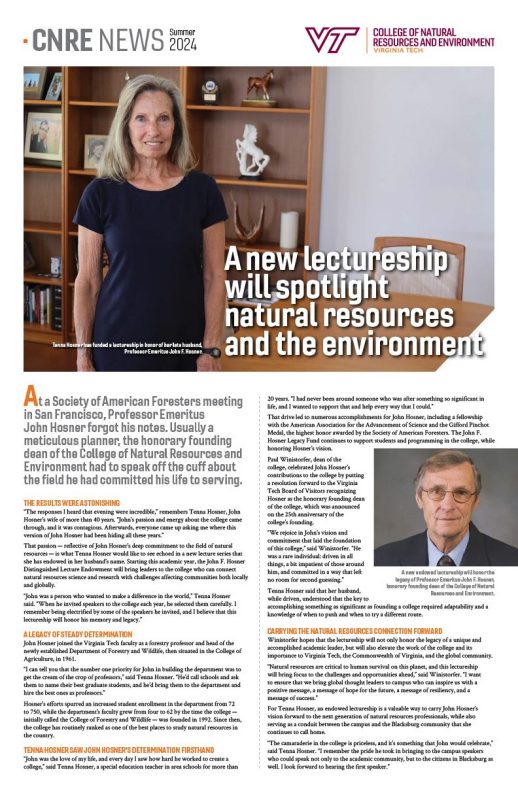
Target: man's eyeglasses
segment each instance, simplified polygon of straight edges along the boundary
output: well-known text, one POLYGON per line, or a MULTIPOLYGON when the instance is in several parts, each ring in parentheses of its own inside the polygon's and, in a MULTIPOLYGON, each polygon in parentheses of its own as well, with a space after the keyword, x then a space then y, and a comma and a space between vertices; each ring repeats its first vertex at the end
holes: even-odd
POLYGON ((430 500, 435 501, 441 501, 445 498, 446 494, 451 493, 455 501, 459 503, 465 503, 469 501, 471 497, 477 494, 476 490, 473 492, 463 489, 453 490, 448 490, 438 487, 434 487, 428 490, 421 488, 421 491, 427 493, 430 500))

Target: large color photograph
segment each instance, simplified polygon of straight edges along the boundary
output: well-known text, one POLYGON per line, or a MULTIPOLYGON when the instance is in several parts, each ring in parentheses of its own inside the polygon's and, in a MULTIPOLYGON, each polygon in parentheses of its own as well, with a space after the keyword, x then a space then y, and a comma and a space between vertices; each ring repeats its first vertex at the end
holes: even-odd
POLYGON ((24 309, 25 369, 29 371, 435 371, 449 354, 481 355, 475 350, 443 347, 445 337, 465 342, 493 308, 493 70, 489 68, 293 68, 265 66, 118 69, 114 67, 27 68, 24 77, 25 134, 24 151, 24 309), (381 272, 361 269, 369 252, 384 259, 445 257, 445 270, 415 269, 387 272, 385 293, 373 289, 381 272), (345 247, 359 269, 335 268, 345 247), (306 269, 311 254, 317 254, 325 268, 306 269), (297 281, 308 289, 293 296, 288 287, 297 281), (392 347, 378 344, 383 337, 400 337, 392 347), (419 345, 426 339, 432 343, 426 353, 419 345))
POLYGON ((518 471, 517 451, 513 449, 425 449, 375 449, 375 547, 374 562, 376 566, 407 567, 491 567, 518 566, 518 538, 516 534, 516 483, 518 471))

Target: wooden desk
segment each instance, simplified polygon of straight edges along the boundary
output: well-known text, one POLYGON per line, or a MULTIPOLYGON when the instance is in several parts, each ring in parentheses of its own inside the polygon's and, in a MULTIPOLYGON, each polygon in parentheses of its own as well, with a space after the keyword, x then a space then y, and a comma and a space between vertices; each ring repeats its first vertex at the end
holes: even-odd
MULTIPOLYGON (((387 354, 380 356, 322 356, 320 345, 325 336, 339 337, 343 336, 362 337, 367 335, 368 328, 339 328, 335 321, 327 328, 297 328, 291 320, 288 327, 297 337, 314 336, 319 346, 315 356, 281 356, 275 353, 265 356, 222 356, 222 370, 230 372, 253 372, 257 371, 286 372, 315 371, 320 372, 351 371, 355 372, 400 371, 435 371, 446 360, 446 356, 391 356, 387 354)), ((390 301, 368 300, 363 303, 362 308, 407 308, 453 308, 455 315, 455 325, 450 328, 413 328, 408 322, 401 328, 379 328, 374 332, 379 336, 439 336, 443 338, 447 336, 461 337, 470 335, 493 310, 490 306, 463 301, 410 294, 392 293, 390 301)), ((349 305, 345 300, 317 300, 318 315, 321 320, 323 307, 341 307, 349 305)), ((236 336, 260 336, 266 329, 258 327, 240 328, 236 336)), ((273 339, 281 328, 270 329, 270 335, 273 339)), ((308 305, 308 301, 302 301, 299 305, 308 305)))

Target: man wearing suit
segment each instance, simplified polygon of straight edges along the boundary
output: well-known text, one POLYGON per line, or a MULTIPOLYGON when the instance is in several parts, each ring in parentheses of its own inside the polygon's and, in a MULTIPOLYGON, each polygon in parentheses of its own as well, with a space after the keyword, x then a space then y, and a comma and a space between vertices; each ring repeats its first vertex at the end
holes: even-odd
POLYGON ((375 552, 375 566, 381 566, 518 566, 518 549, 480 532, 471 521, 472 514, 479 504, 481 488, 481 477, 479 471, 469 456, 459 451, 445 450, 432 455, 419 468, 414 483, 416 501, 423 514, 427 527, 424 532, 377 548, 375 552))

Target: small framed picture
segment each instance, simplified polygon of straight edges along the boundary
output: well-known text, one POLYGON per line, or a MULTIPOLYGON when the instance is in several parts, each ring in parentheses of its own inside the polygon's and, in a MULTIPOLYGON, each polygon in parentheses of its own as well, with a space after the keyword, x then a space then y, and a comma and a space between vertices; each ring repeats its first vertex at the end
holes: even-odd
POLYGON ((106 135, 90 134, 86 134, 84 144, 84 169, 96 169, 102 157, 108 136, 106 135))
POLYGON ((60 100, 61 96, 62 88, 62 72, 55 72, 53 76, 46 95, 45 98, 47 100, 56 101, 60 100))
POLYGON ((49 113, 40 110, 36 112, 27 112, 24 155, 26 160, 46 164, 53 161, 55 165, 60 165, 62 158, 62 113, 49 113))
POLYGON ((24 80, 23 84, 24 88, 24 99, 42 99, 47 72, 47 67, 24 67, 24 80))

